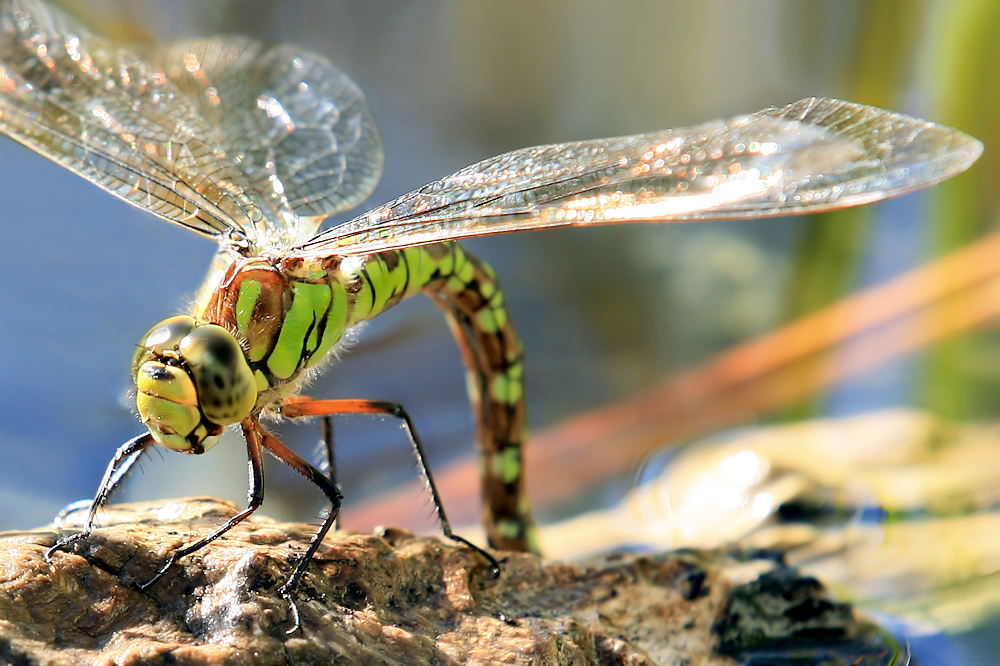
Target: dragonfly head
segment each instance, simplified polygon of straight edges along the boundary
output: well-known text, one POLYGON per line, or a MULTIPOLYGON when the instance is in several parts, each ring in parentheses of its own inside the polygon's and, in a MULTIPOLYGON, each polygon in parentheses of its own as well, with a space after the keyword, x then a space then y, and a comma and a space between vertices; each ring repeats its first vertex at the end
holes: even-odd
POLYGON ((225 426, 237 423, 250 415, 257 399, 256 383, 241 346, 232 334, 222 327, 214 324, 198 324, 191 316, 175 316, 160 322, 145 335, 133 358, 132 371, 137 390, 137 408, 141 419, 157 442, 167 448, 190 453, 202 453, 216 444, 225 426))

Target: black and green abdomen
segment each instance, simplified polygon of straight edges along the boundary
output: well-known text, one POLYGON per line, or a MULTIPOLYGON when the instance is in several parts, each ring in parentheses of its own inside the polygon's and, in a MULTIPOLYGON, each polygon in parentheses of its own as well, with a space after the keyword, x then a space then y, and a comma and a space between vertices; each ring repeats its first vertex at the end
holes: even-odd
POLYGON ((427 293, 444 312, 462 353, 480 450, 483 488, 483 518, 491 546, 504 549, 538 551, 537 539, 524 489, 522 449, 527 429, 523 379, 523 348, 509 320, 502 291, 491 267, 473 256, 457 243, 443 243, 381 253, 367 257, 358 274, 361 286, 356 299, 355 321, 371 317, 406 297, 419 292, 427 293))
POLYGON ((243 339, 259 393, 258 409, 272 407, 291 394, 305 371, 320 364, 350 326, 372 318, 410 295, 426 292, 445 313, 460 347, 466 368, 483 468, 484 523, 492 546, 516 550, 537 550, 533 525, 524 492, 522 446, 526 433, 522 346, 508 318, 501 289, 491 268, 453 242, 388 251, 362 257, 316 259, 296 256, 241 258, 217 271, 216 288, 207 290, 196 309, 197 318, 222 324, 243 339))

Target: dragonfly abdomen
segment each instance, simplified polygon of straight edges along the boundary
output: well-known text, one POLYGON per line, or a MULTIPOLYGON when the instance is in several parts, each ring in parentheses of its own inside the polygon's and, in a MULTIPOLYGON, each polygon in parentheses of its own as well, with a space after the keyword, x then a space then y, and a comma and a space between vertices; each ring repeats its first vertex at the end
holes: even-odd
POLYGON ((348 320, 352 323, 372 317, 408 296, 422 292, 428 295, 444 312, 462 353, 482 461, 483 518, 490 544, 500 549, 538 552, 537 537, 524 487, 522 447, 527 435, 526 404, 523 382, 523 348, 508 316, 502 291, 493 269, 456 243, 440 243, 388 251, 366 256, 357 271, 359 290, 355 296, 354 309, 348 320))
POLYGON ((483 519, 490 545, 502 549, 538 552, 537 536, 524 486, 522 447, 527 435, 527 415, 524 387, 523 348, 506 310, 503 293, 493 269, 456 243, 442 243, 398 250, 411 270, 411 284, 406 291, 423 291, 443 310, 461 351, 467 374, 467 386, 473 410, 482 463, 483 519), (417 284, 412 276, 420 276, 417 284))
POLYGON ((524 491, 522 445, 526 437, 526 405, 523 384, 523 348, 507 314, 502 291, 492 268, 455 243, 441 243, 353 257, 312 258, 295 256, 241 258, 219 273, 219 284, 204 296, 194 315, 201 320, 220 324, 240 336, 259 391, 258 409, 268 408, 294 392, 302 372, 321 363, 347 328, 371 318, 413 294, 426 293, 444 311, 461 350, 467 370, 467 381, 483 463, 484 520, 491 545, 510 550, 537 550, 533 524, 524 491))

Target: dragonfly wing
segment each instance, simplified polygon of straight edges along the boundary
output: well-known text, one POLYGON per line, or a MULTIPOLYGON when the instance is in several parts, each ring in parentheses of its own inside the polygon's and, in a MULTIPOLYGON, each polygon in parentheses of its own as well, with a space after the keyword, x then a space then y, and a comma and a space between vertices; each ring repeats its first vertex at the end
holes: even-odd
POLYGON ((244 37, 215 37, 170 44, 153 54, 152 61, 197 104, 200 115, 225 135, 228 148, 241 165, 253 188, 271 212, 260 235, 273 237, 272 243, 288 245, 314 236, 323 218, 353 208, 372 192, 382 172, 383 149, 376 123, 361 91, 348 77, 323 58, 291 45, 266 46, 244 37))
POLYGON ((0 131, 75 172, 113 194, 168 221, 210 237, 223 238, 231 231, 240 231, 252 238, 262 212, 245 177, 220 146, 221 137, 199 114, 194 104, 170 81, 131 52, 118 48, 83 28, 65 14, 34 0, 7 0, 0 3, 0 131))
POLYGON ((741 219, 807 213, 862 204, 930 186, 964 170, 980 155, 982 144, 961 132, 896 113, 838 100, 809 98, 787 106, 694 127, 631 136, 534 147, 507 153, 471 166, 326 231, 297 249, 306 254, 362 254, 407 246, 493 234, 559 226, 608 224, 635 221, 662 222, 730 218, 741 219))

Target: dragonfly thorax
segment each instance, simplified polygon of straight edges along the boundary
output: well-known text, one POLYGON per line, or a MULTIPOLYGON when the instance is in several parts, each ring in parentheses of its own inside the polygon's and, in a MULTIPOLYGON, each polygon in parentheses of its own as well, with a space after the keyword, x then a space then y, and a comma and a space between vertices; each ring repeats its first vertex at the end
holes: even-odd
MULTIPOLYGON (((257 389, 257 410, 270 413, 281 400, 296 393, 305 381, 314 376, 347 328, 373 313, 370 303, 362 298, 359 308, 358 295, 368 284, 357 275, 345 271, 338 257, 305 258, 279 253, 245 257, 229 252, 220 252, 201 293, 195 301, 192 314, 197 321, 214 323, 231 332, 242 348, 257 389)), ((372 287, 364 295, 371 295, 372 287)))
POLYGON ((141 419, 157 442, 168 448, 189 453, 202 453, 216 444, 225 426, 240 422, 251 414, 257 399, 257 390, 253 375, 240 344, 232 334, 221 326, 197 322, 191 316, 174 316, 153 327, 144 337, 133 359, 132 369, 137 391, 137 408, 141 419))

